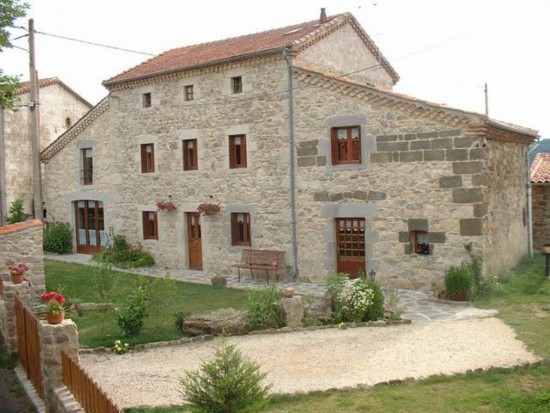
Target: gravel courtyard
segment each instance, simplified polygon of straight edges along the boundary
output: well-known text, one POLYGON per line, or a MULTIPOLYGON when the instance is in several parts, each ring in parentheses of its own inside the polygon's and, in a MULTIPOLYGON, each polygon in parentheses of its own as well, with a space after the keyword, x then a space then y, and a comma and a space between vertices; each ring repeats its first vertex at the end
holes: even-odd
MULTIPOLYGON (((508 367, 539 361, 538 357, 528 351, 523 343, 517 339, 514 330, 498 319, 491 317, 479 319, 461 319, 449 321, 434 321, 382 327, 367 327, 340 329, 307 330, 289 333, 237 336, 229 338, 244 354, 262 365, 262 370, 268 372, 266 380, 273 385, 272 391, 276 393, 292 393, 364 385, 368 386, 396 379, 423 378, 436 374, 453 374, 481 368, 508 367)), ((202 361, 212 356, 212 341, 151 349, 122 355, 109 354, 80 354, 81 363, 107 393, 120 407, 153 406, 183 403, 178 380, 186 370, 196 370, 202 361)))

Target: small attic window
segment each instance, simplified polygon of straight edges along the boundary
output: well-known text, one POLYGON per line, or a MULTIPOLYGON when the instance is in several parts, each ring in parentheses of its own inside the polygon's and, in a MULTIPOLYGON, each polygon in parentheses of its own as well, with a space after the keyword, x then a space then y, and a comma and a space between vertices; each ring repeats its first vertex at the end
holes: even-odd
POLYGON ((67 117, 65 120, 65 127, 67 128, 71 127, 72 123, 72 121, 70 117, 67 117))
POLYGON ((297 28, 289 31, 283 34, 284 35, 288 35, 299 32, 300 31, 304 30, 304 28, 302 27, 298 28, 297 28))

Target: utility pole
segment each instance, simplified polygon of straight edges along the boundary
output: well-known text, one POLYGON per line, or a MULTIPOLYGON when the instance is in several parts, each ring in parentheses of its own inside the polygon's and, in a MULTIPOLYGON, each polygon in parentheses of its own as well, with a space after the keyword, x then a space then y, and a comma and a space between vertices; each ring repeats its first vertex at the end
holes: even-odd
POLYGON ((485 104, 485 114, 488 118, 489 114, 488 99, 488 87, 486 82, 484 86, 485 104))
POLYGON ((30 74, 29 113, 30 138, 32 159, 34 214, 34 218, 43 221, 43 210, 42 189, 41 176, 40 153, 39 118, 38 85, 38 79, 35 60, 34 23, 34 19, 29 19, 29 26, 28 30, 29 40, 29 70, 30 74))
POLYGON ((4 107, 0 104, 0 226, 4 226, 4 217, 8 214, 7 207, 7 203, 6 196, 7 198, 6 183, 6 170, 5 143, 4 120, 4 107))

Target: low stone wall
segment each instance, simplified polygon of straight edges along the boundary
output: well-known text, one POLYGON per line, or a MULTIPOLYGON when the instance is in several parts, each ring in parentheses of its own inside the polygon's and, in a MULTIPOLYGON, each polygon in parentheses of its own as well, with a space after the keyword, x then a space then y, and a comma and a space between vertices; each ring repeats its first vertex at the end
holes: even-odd
POLYGON ((550 185, 532 185, 532 209, 533 223, 532 221, 534 245, 535 250, 540 250, 543 245, 550 242, 550 185))
POLYGON ((17 350, 17 337, 15 311, 15 297, 18 296, 23 303, 28 303, 30 300, 30 284, 26 281, 20 284, 14 284, 10 282, 4 281, 4 290, 3 295, 0 299, 0 332, 2 333, 7 349, 8 353, 15 353, 17 350))
POLYGON ((8 266, 13 264, 28 263, 30 268, 25 277, 30 286, 30 302, 34 303, 38 302, 40 296, 45 290, 45 282, 43 257, 43 226, 40 220, 33 220, 0 227, 0 276, 5 281, 9 280, 8 266))

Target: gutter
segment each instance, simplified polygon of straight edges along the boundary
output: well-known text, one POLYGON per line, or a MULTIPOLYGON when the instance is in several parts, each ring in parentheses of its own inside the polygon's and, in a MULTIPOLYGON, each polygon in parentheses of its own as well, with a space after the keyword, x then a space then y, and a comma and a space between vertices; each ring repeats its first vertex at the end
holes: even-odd
POLYGON ((292 280, 297 281, 299 272, 297 263, 298 259, 297 234, 296 209, 295 166, 295 157, 294 124, 293 91, 292 66, 292 62, 288 56, 288 49, 283 49, 283 56, 286 62, 287 68, 288 98, 288 133, 289 155, 289 193, 290 209, 291 231, 292 263, 292 280))

